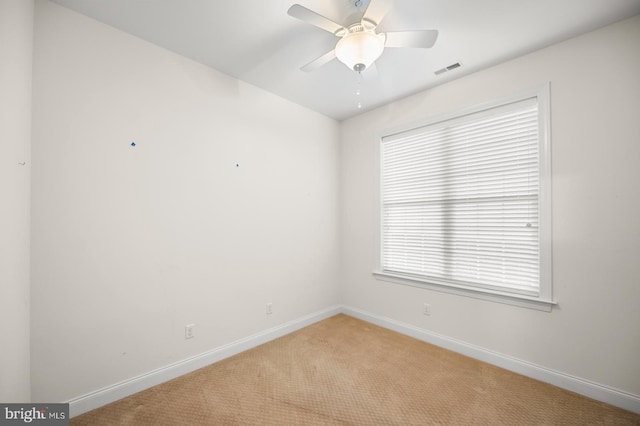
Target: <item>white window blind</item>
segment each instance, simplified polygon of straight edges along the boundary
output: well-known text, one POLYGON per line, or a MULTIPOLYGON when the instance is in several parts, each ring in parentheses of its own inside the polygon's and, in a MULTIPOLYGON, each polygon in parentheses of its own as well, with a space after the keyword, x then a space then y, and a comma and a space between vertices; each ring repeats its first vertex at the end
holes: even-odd
POLYGON ((540 231, 539 208, 540 184, 538 99, 533 97, 381 138, 381 271, 441 285, 498 291, 536 297, 540 296, 540 231))

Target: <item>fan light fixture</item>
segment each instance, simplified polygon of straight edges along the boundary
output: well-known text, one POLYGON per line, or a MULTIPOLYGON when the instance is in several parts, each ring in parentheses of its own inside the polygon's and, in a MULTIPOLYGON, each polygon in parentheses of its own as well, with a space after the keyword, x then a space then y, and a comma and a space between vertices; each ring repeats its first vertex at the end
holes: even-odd
POLYGON ((363 30, 355 32, 350 32, 343 37, 337 44, 335 48, 335 54, 338 59, 348 67, 358 72, 361 72, 368 68, 371 64, 381 56, 385 46, 384 36, 368 30, 363 30))
MULTIPOLYGON (((315 26, 330 33, 339 38, 335 48, 301 67, 301 71, 308 72, 313 71, 337 58, 341 62, 351 69, 361 73, 372 66, 386 48, 429 48, 433 46, 438 36, 438 30, 426 30, 396 31, 380 33, 376 32, 378 25, 384 18, 386 13, 393 4, 393 0, 355 0, 355 7, 359 8, 366 7, 360 21, 344 26, 299 4, 292 5, 287 12, 290 16, 315 26)), ((351 4, 354 0, 348 0, 351 4)), ((356 16, 354 12, 352 18, 356 16)))

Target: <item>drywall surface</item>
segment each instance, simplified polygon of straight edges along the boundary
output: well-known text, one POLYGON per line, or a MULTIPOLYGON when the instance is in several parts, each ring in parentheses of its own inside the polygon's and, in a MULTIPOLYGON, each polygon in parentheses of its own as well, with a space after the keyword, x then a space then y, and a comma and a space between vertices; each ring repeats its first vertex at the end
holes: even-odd
POLYGON ((635 17, 468 76, 343 122, 341 141, 342 300, 344 304, 547 368, 640 396, 640 140, 640 17, 635 17), (371 274, 376 264, 376 170, 375 147, 384 131, 540 86, 548 81, 551 85, 551 120, 553 215, 553 268, 554 296, 559 305, 549 313, 376 280, 371 274), (431 316, 425 316, 422 312, 425 301, 431 305, 431 316))
POLYGON ((29 349, 30 338, 29 311, 30 192, 31 103, 34 5, 32 0, 3 0, 0 4, 0 195, 0 329, 0 402, 30 402, 29 349))
POLYGON ((39 0, 36 5, 34 72, 33 146, 32 295, 32 389, 34 401, 61 401, 71 399, 226 344, 338 303, 338 157, 339 123, 328 118, 54 4, 39 0), (185 340, 186 324, 194 324, 194 338, 185 340), (266 315, 267 303, 272 303, 272 314, 266 315))

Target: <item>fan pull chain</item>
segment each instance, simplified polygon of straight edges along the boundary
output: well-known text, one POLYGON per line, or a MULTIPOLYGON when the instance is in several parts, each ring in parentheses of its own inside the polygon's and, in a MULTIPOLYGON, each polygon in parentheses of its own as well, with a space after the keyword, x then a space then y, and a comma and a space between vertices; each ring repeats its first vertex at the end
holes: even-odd
POLYGON ((361 97, 361 85, 363 78, 360 72, 357 73, 356 87, 356 91, 355 91, 357 102, 357 108, 360 109, 362 108, 361 97))

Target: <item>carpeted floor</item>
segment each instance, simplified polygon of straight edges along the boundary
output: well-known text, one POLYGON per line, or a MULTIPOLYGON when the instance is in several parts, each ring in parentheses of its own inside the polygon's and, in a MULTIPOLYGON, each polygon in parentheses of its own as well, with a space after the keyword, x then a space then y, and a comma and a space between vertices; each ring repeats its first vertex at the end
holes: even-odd
POLYGON ((72 419, 71 425, 387 425, 640 425, 640 416, 550 385, 539 382, 344 315, 338 315, 261 346, 72 419))

